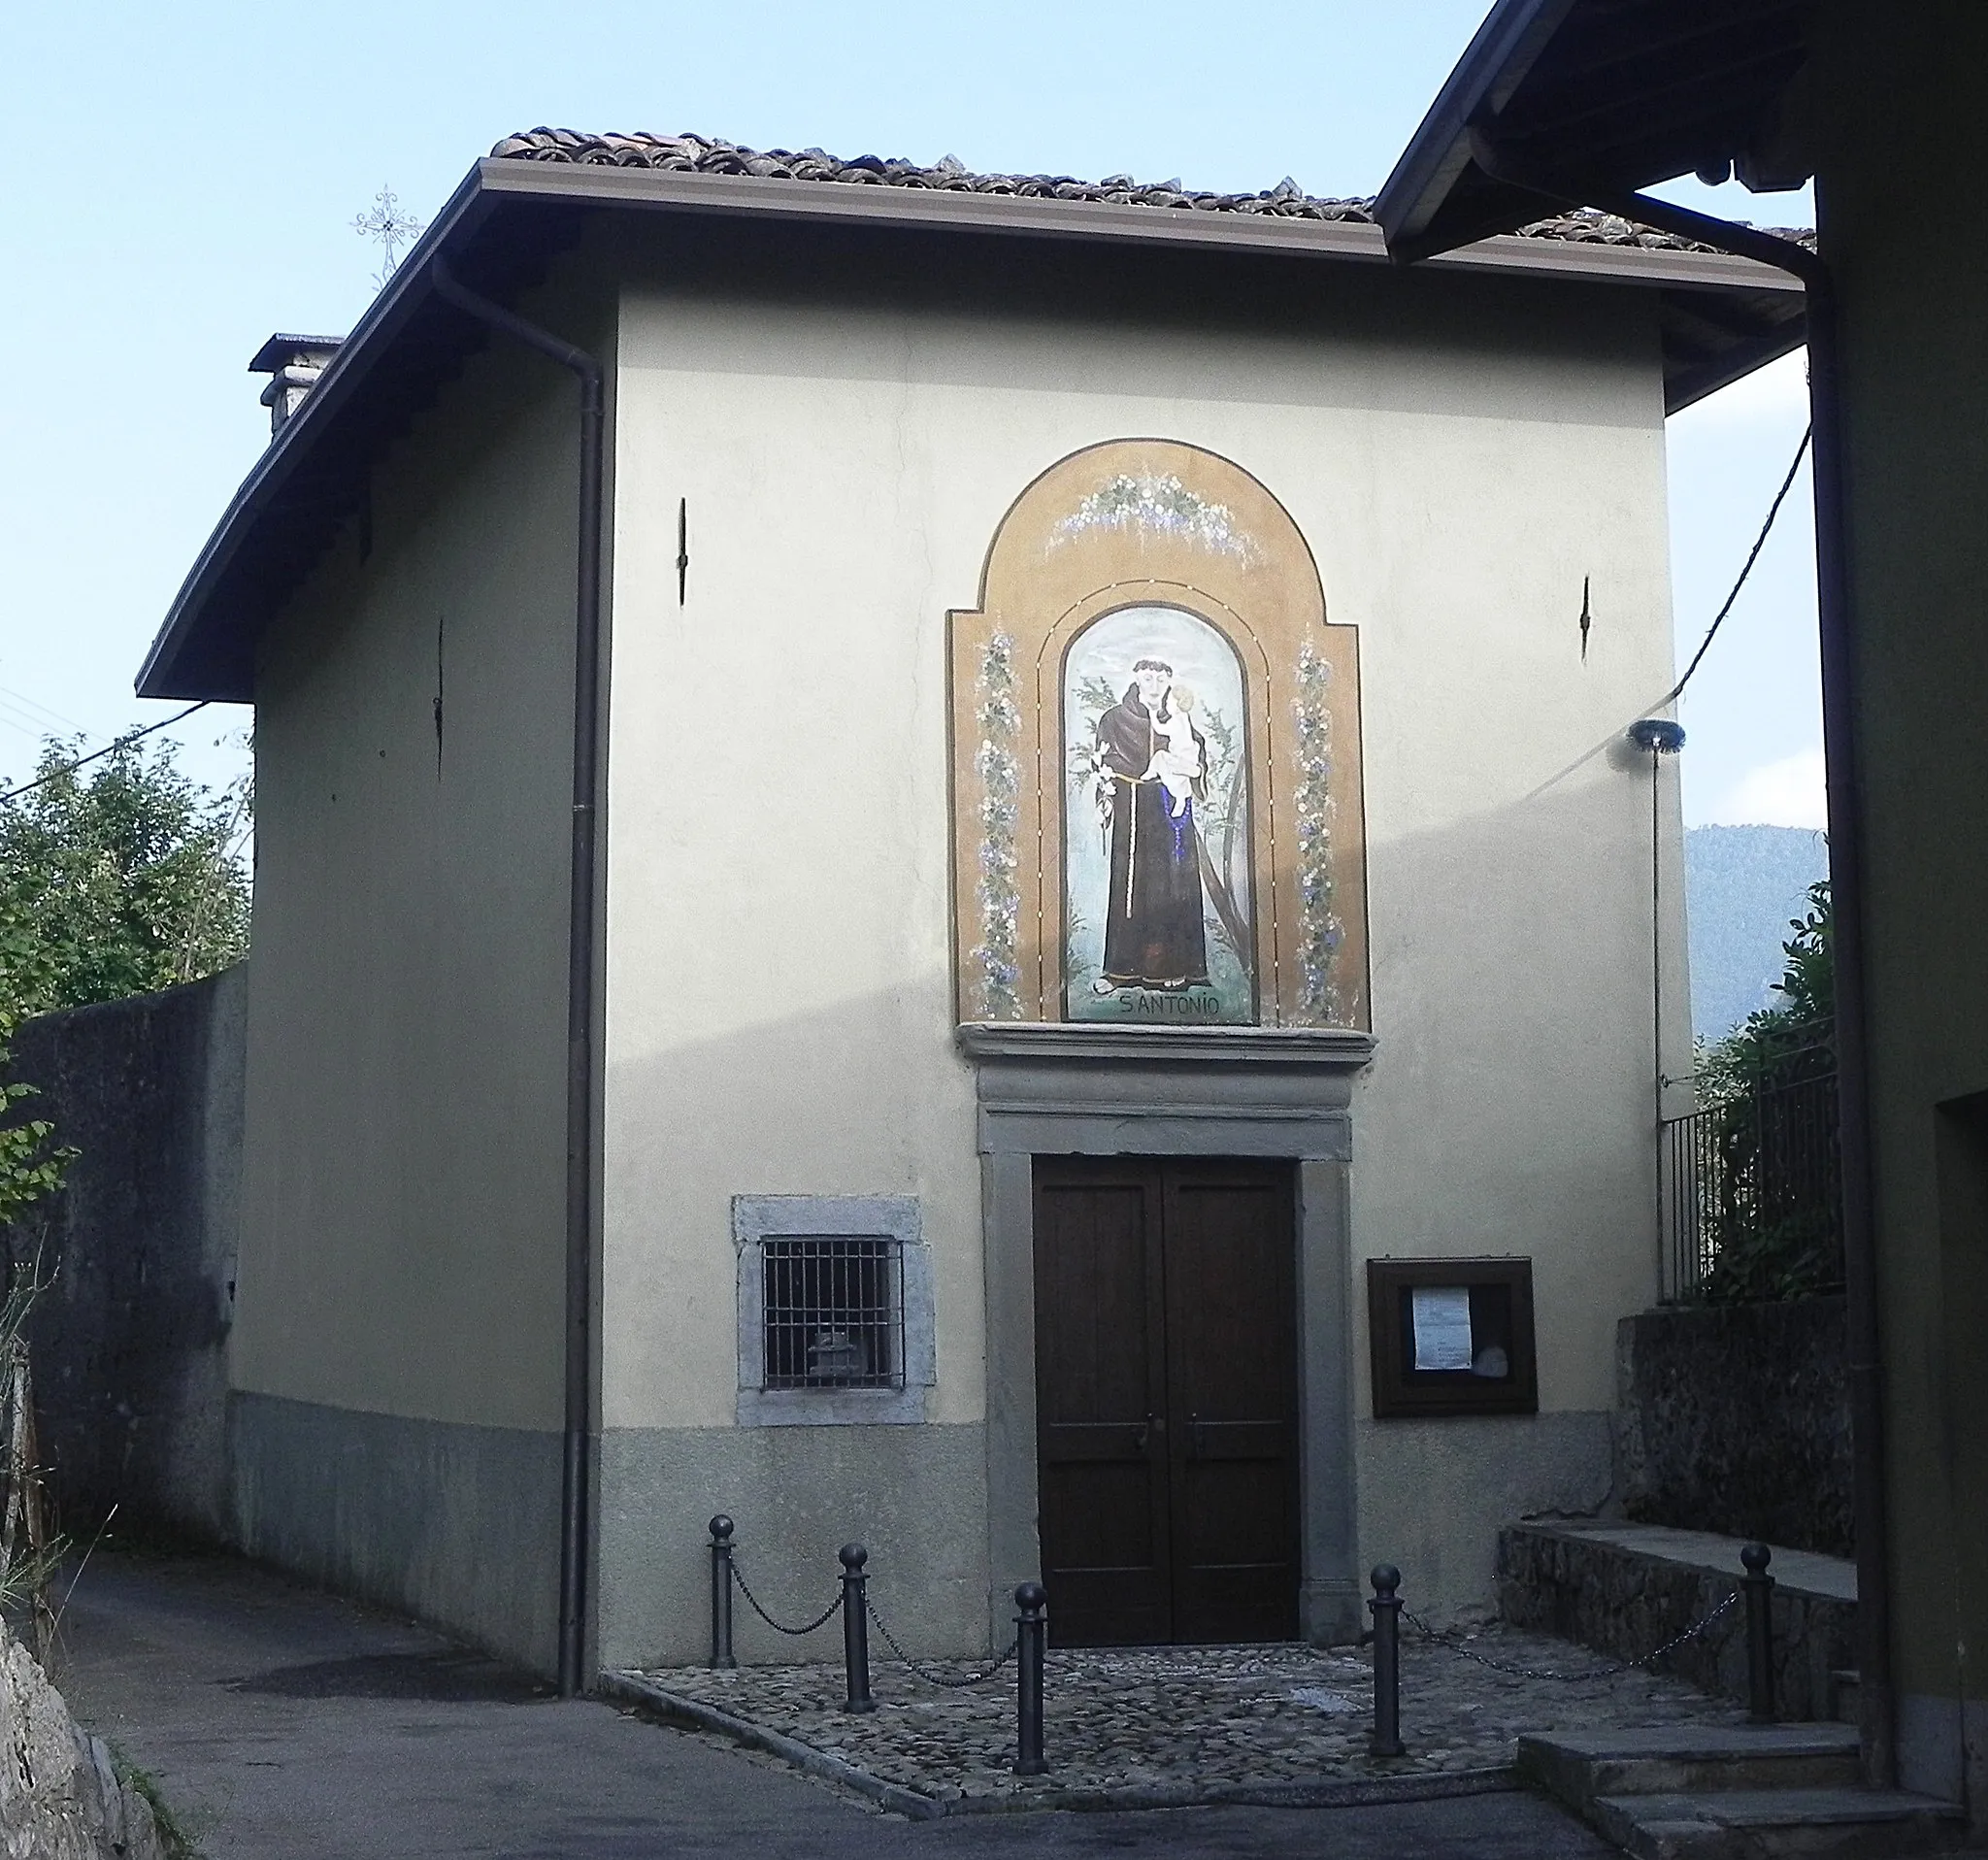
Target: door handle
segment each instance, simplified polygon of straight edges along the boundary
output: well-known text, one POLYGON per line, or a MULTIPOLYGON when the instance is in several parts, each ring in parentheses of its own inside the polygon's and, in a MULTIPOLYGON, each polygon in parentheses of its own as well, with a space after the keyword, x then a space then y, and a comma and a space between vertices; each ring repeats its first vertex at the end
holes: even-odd
POLYGON ((1144 1421, 1134 1428, 1134 1449, 1137 1453, 1143 1454, 1148 1450, 1149 1438, 1154 1427, 1154 1416, 1148 1412, 1144 1421))

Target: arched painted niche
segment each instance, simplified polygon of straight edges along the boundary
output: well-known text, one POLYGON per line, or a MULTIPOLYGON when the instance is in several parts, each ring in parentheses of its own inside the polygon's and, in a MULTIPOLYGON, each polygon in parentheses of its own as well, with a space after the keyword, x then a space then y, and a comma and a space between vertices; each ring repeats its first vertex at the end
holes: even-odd
POLYGON ((1356 628, 1328 624, 1316 563, 1295 522, 1264 485, 1227 458, 1175 441, 1116 440, 1069 455, 1029 484, 1006 515, 988 549, 978 609, 951 614, 956 998, 962 1020, 1369 1026, 1356 628))

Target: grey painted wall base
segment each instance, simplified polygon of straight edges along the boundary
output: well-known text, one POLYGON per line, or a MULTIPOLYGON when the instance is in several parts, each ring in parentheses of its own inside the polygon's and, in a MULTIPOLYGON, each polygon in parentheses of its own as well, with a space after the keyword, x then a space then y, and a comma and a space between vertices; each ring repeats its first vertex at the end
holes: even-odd
POLYGON ((331 1587, 420 1616, 533 1671, 555 1671, 561 1440, 556 1433, 466 1425, 358 1412, 237 1390, 227 1402, 236 1540, 247 1552, 331 1587))
MULTIPOLYGON (((735 1520, 738 1564, 764 1607, 789 1625, 812 1619, 839 1592, 838 1546, 854 1539, 868 1547, 872 1603, 913 1655, 975 1657, 989 1652, 985 1538, 985 1430, 977 1424, 610 1429, 602 1438, 599 1471, 598 1658, 604 1669, 701 1664, 709 1657, 709 1520, 721 1511, 735 1520)), ((741 1597, 735 1607, 735 1645, 741 1661, 841 1660, 842 1638, 836 1621, 800 1640, 779 1637, 759 1622, 741 1597)), ((873 1656, 885 1658, 888 1650, 873 1638, 873 1656)))
POLYGON ((1970 1840, 1976 1844, 1988 1844, 1988 1702, 1905 1691, 1897 1701, 1897 1744, 1900 1785, 1906 1790, 1968 1805, 1970 1840))
POLYGON ((1361 1565, 1391 1563, 1401 1569, 1403 1599, 1418 1612, 1447 1618, 1488 1614, 1495 1610, 1497 1543, 1501 1526, 1525 1517, 1592 1517, 1608 1503, 1611 1492, 1611 1414, 1606 1411, 1562 1411, 1530 1415, 1361 1421, 1357 1433, 1361 1500, 1361 1565), (1458 1518, 1476 1518, 1478 1527, 1460 1533, 1458 1518))

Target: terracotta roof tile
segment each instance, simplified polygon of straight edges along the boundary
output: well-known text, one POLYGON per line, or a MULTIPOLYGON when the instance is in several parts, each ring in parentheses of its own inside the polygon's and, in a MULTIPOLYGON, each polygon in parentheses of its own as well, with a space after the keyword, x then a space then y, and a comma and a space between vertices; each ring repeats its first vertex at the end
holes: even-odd
MULTIPOLYGON (((710 175, 738 175, 809 183, 877 185, 1060 199, 1146 208, 1247 214, 1371 224, 1374 218, 1368 199, 1316 197, 1307 194, 1288 177, 1272 189, 1252 194, 1224 194, 1185 188, 1177 179, 1151 184, 1118 174, 1095 183, 1060 176, 979 174, 948 156, 932 165, 868 155, 845 160, 819 149, 757 151, 718 139, 641 133, 590 134, 542 127, 504 138, 490 152, 496 158, 645 168, 710 175)), ((1581 209, 1519 228, 1522 237, 1676 250, 1716 249, 1607 214, 1581 209)))

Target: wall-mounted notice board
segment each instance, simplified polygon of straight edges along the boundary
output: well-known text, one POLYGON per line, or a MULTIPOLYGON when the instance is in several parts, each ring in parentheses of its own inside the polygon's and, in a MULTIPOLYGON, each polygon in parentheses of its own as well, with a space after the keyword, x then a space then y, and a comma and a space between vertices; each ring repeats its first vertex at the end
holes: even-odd
POLYGON ((1528 1258, 1370 1259, 1368 1282, 1374 1413, 1378 1417, 1428 1416, 1537 1412, 1538 1401, 1531 1266, 1528 1258))

